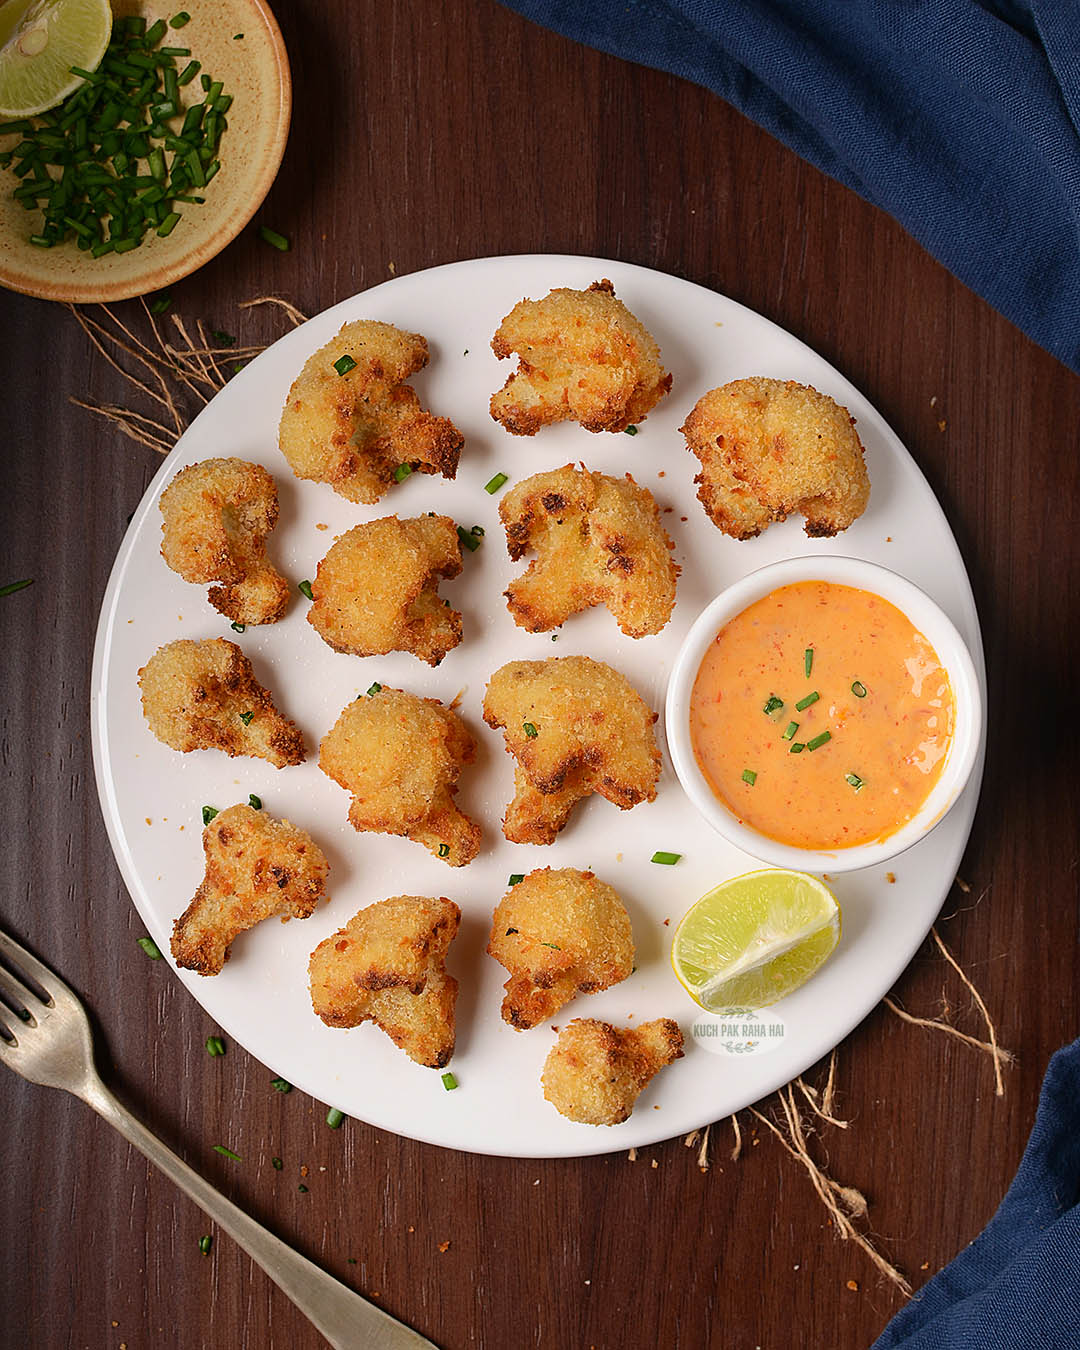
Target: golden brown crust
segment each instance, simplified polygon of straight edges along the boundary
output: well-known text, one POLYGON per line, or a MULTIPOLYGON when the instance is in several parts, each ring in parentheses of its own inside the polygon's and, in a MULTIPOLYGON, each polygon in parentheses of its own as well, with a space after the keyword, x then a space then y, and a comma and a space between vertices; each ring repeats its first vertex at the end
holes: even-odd
POLYGON ((870 490, 862 446, 849 411, 812 387, 761 377, 735 381, 704 394, 681 427, 689 448, 701 461, 698 496, 716 526, 731 536, 742 540, 757 535, 773 521, 783 521, 789 513, 799 512, 805 517, 805 532, 812 537, 829 537, 849 527, 867 507, 870 490))
POLYGON ((510 974, 502 1007, 502 1018, 518 1030, 526 1030, 551 1017, 577 994, 599 992, 627 978, 633 970, 634 948, 630 919, 615 889, 588 872, 545 868, 532 871, 508 891, 494 912, 488 951, 510 974))
POLYGON ((238 458, 216 458, 188 466, 173 478, 160 497, 163 535, 161 554, 167 565, 187 581, 197 583, 220 582, 207 595, 212 606, 233 621, 244 625, 272 623, 283 617, 289 600, 289 585, 267 559, 264 541, 278 520, 278 496, 275 481, 266 469, 238 458))
POLYGON ((268 691, 256 680, 251 663, 236 644, 220 638, 201 641, 178 640, 161 647, 138 673, 144 713, 153 734, 165 744, 180 752, 216 748, 231 756, 262 757, 278 768, 303 762, 305 755, 303 737, 297 726, 278 712, 268 691))
POLYGON ((491 676, 484 700, 484 719, 491 727, 504 729, 505 748, 517 759, 516 794, 504 818, 503 833, 512 842, 550 843, 565 823, 576 801, 595 791, 624 810, 655 798, 661 760, 652 729, 656 717, 625 678, 607 665, 580 655, 534 662, 512 661, 491 676))
POLYGON ((279 447, 298 477, 328 483, 347 500, 369 504, 378 501, 403 464, 419 472, 454 478, 464 437, 449 419, 434 416, 422 408, 414 389, 402 383, 428 363, 427 339, 378 321, 360 320, 344 325, 336 337, 309 358, 289 391, 279 427, 279 447), (334 365, 346 357, 356 365, 341 375, 334 365))
POLYGON ((517 560, 530 548, 539 554, 522 577, 513 582, 505 593, 514 622, 529 631, 546 631, 562 624, 570 615, 598 604, 606 604, 624 633, 635 638, 659 632, 671 617, 679 568, 671 560, 672 541, 662 527, 659 511, 650 491, 637 485, 629 474, 622 480, 571 465, 535 475, 516 485, 499 504, 511 559, 517 560))
POLYGON ((222 811, 204 828, 205 875, 189 906, 174 925, 170 948, 178 965, 208 977, 220 973, 229 956, 231 942, 240 933, 271 916, 308 918, 324 893, 329 868, 326 859, 309 834, 286 820, 277 820, 264 811, 237 804, 222 811))
POLYGON ((404 836, 422 844, 452 867, 464 866, 478 854, 481 832, 479 825, 461 812, 453 800, 462 766, 474 760, 477 744, 458 714, 437 701, 383 686, 374 693, 350 702, 321 743, 319 768, 353 796, 348 817, 355 829, 404 836))
POLYGON ((582 291, 565 288, 554 289, 543 300, 522 299, 503 320, 490 345, 500 360, 517 353, 520 365, 490 401, 491 416, 512 434, 533 435, 544 425, 573 419, 590 432, 620 432, 633 423, 640 422, 671 387, 671 375, 664 371, 658 346, 643 325, 616 297, 611 281, 604 279, 582 291))
POLYGON ((604 1021, 577 1018, 564 1027, 547 1057, 541 1079, 545 1097, 563 1116, 578 1123, 597 1125, 617 1125, 627 1120, 641 1091, 661 1069, 683 1055, 683 1037, 677 1022, 665 1017, 621 1030, 604 1021))
POLYGON ((308 963, 313 1010, 330 1027, 350 1028, 372 1020, 414 1061, 427 1067, 442 1068, 448 1063, 454 1051, 457 981, 445 971, 445 957, 461 920, 458 906, 445 898, 397 896, 361 909, 343 928, 317 946, 308 963))
POLYGON ((356 526, 337 539, 319 565, 312 586, 313 602, 306 618, 333 650, 361 656, 380 655, 396 650, 407 651, 434 667, 462 640, 462 616, 438 598, 438 579, 456 577, 462 568, 460 543, 453 519, 435 514, 403 520, 391 515, 356 526))

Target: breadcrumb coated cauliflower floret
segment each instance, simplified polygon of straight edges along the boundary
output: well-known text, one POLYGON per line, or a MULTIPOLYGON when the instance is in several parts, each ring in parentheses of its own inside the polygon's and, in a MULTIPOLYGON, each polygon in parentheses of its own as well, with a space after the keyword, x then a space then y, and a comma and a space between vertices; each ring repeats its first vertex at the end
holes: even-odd
POLYGON ((616 296, 611 281, 603 279, 583 291, 564 288, 554 289, 542 300, 523 299, 506 315, 491 342, 492 350, 500 360, 518 354, 520 365, 490 401, 491 416, 513 434, 534 435, 541 426, 565 420, 577 421, 587 431, 621 432, 630 424, 640 422, 671 387, 671 375, 664 371, 658 346, 646 329, 616 296))
POLYGON ((444 604, 437 592, 439 578, 451 578, 461 573, 461 548, 456 525, 449 517, 432 515, 402 520, 393 515, 358 525, 337 539, 319 565, 312 586, 313 603, 306 617, 319 634, 336 651, 362 656, 378 655, 406 650, 434 667, 462 640, 462 615, 444 604))
POLYGON ((342 929, 322 942, 313 953, 308 964, 313 1011, 330 1027, 351 1028, 372 1020, 417 1064, 442 1069, 452 1058, 455 1039, 455 1005, 459 983, 445 971, 445 957, 460 924, 459 906, 444 898, 397 896, 362 909, 342 929))
POLYGON ((220 973, 229 956, 231 942, 240 933, 273 916, 308 918, 323 895, 329 868, 324 855, 306 831, 243 803, 221 811, 202 831, 206 865, 204 878, 184 914, 175 922, 170 946, 177 965, 208 977, 220 973))
POLYGON ((511 558, 517 560, 530 548, 538 554, 524 575, 512 583, 505 593, 514 622, 529 631, 545 631, 561 625, 570 615, 598 604, 606 604, 624 633, 635 638, 659 632, 668 621, 674 604, 678 568, 671 559, 672 542, 661 524, 659 511, 651 492, 637 485, 629 474, 621 479, 568 466, 534 475, 515 486, 499 504, 511 558))
POLYGON ((380 686, 374 693, 350 702, 321 743, 319 768, 353 796, 348 818, 355 829, 400 835, 421 843, 450 866, 464 866, 477 855, 481 827, 460 811, 453 800, 462 766, 475 758, 476 742, 458 715, 435 699, 425 699, 401 690, 380 686))
POLYGON ((484 720, 494 728, 503 728, 506 747, 517 761, 514 798, 503 821, 503 833, 510 842, 551 844, 577 801, 595 791, 624 810, 654 798, 662 761, 652 732, 656 717, 622 674, 605 664, 580 655, 538 661, 514 661, 503 666, 489 681, 484 701, 484 720))
POLYGON ((190 583, 220 582, 207 595, 212 606, 232 621, 246 625, 272 623, 284 616, 289 596, 288 582, 268 563, 264 541, 278 520, 278 498, 275 480, 265 468, 233 457, 206 460, 183 469, 166 488, 158 501, 163 519, 162 556, 169 567, 190 583))
POLYGON ((378 501, 403 464, 415 471, 454 478, 464 437, 450 420, 424 411, 414 390, 403 382, 429 362, 426 338, 374 320, 360 320, 344 325, 336 337, 310 357, 289 391, 279 429, 279 448, 299 478, 328 483, 347 500, 369 504, 378 501))
POLYGON ((544 1096, 565 1117, 580 1124, 617 1125, 629 1118, 637 1098, 652 1078, 663 1068, 683 1055, 683 1036, 676 1021, 664 1017, 622 1030, 602 1021, 576 1018, 563 1028, 548 1055, 542 1074, 544 1096))
POLYGON ((550 1017, 579 993, 595 993, 628 978, 633 969, 634 947, 629 916, 613 887, 601 881, 591 872, 544 869, 533 871, 510 889, 495 910, 487 952, 510 972, 502 1007, 502 1018, 517 1030, 529 1029, 550 1017))
POLYGON ((256 680, 251 663, 236 644, 220 638, 200 641, 178 640, 160 647, 138 674, 144 714, 153 734, 165 744, 182 753, 200 749, 220 749, 230 756, 252 756, 262 758, 279 768, 304 762, 303 736, 295 724, 279 714, 268 691, 256 680))
POLYGON ((795 511, 803 514, 808 537, 830 537, 847 528, 864 512, 869 500, 870 488, 862 446, 849 411, 812 387, 760 377, 731 382, 701 396, 682 428, 688 447, 701 461, 698 496, 715 525, 733 538, 748 539, 795 511))

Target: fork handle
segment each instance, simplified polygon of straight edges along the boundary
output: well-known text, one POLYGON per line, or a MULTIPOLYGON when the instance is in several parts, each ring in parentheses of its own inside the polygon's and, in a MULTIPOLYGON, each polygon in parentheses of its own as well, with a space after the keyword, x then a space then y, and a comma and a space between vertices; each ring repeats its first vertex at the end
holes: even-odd
POLYGON ((191 1198, 218 1226, 228 1233, 307 1317, 335 1350, 436 1350, 433 1344, 354 1292, 287 1246, 226 1198, 170 1150, 123 1106, 100 1080, 96 1078, 78 1095, 191 1198))

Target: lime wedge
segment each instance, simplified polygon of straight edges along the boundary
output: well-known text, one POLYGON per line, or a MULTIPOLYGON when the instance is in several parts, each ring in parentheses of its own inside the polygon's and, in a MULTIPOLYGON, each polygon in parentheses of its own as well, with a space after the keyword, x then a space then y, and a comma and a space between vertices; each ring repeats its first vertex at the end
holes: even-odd
POLYGON ((7 0, 0 4, 0 116, 12 119, 35 115, 56 106, 85 82, 70 72, 73 65, 92 72, 102 60, 111 35, 112 15, 109 0, 7 0))
POLYGON ((835 897, 821 881, 811 875, 788 870, 771 869, 748 873, 722 883, 699 900, 682 919, 673 937, 671 961, 677 977, 697 1004, 714 1014, 770 1006, 798 988, 815 973, 835 948, 841 932, 841 913, 835 897))

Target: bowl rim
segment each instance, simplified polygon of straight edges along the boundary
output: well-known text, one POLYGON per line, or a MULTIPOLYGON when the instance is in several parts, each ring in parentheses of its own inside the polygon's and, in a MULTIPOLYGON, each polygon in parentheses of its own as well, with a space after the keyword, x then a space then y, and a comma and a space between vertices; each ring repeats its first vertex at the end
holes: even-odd
POLYGON ((669 753, 678 779, 689 800, 707 822, 737 848, 768 866, 834 874, 879 865, 896 857, 925 837, 946 815, 967 785, 977 760, 982 737, 983 701, 974 661, 962 636, 937 602, 911 580, 879 564, 848 556, 792 557, 771 563, 748 573, 722 591, 707 604, 687 631, 670 673, 665 700, 665 729, 669 753), (840 849, 807 849, 774 840, 741 822, 713 791, 698 764, 690 741, 689 720, 690 696, 705 651, 722 626, 757 600, 784 585, 818 580, 870 590, 896 606, 932 644, 949 676, 955 700, 956 719, 946 764, 933 789, 913 818, 887 837, 840 849))
POLYGON ((179 255, 171 264, 163 263, 136 277, 97 281, 67 278, 55 281, 29 274, 15 262, 0 261, 0 287, 35 298, 72 304, 106 303, 139 297, 172 285, 194 273, 224 250, 245 228, 261 205, 274 181, 283 159, 291 124, 292 96, 291 70, 283 36, 275 16, 267 0, 242 0, 264 26, 277 76, 278 94, 276 113, 267 148, 254 178, 251 190, 239 207, 226 217, 220 228, 204 241, 179 255))

